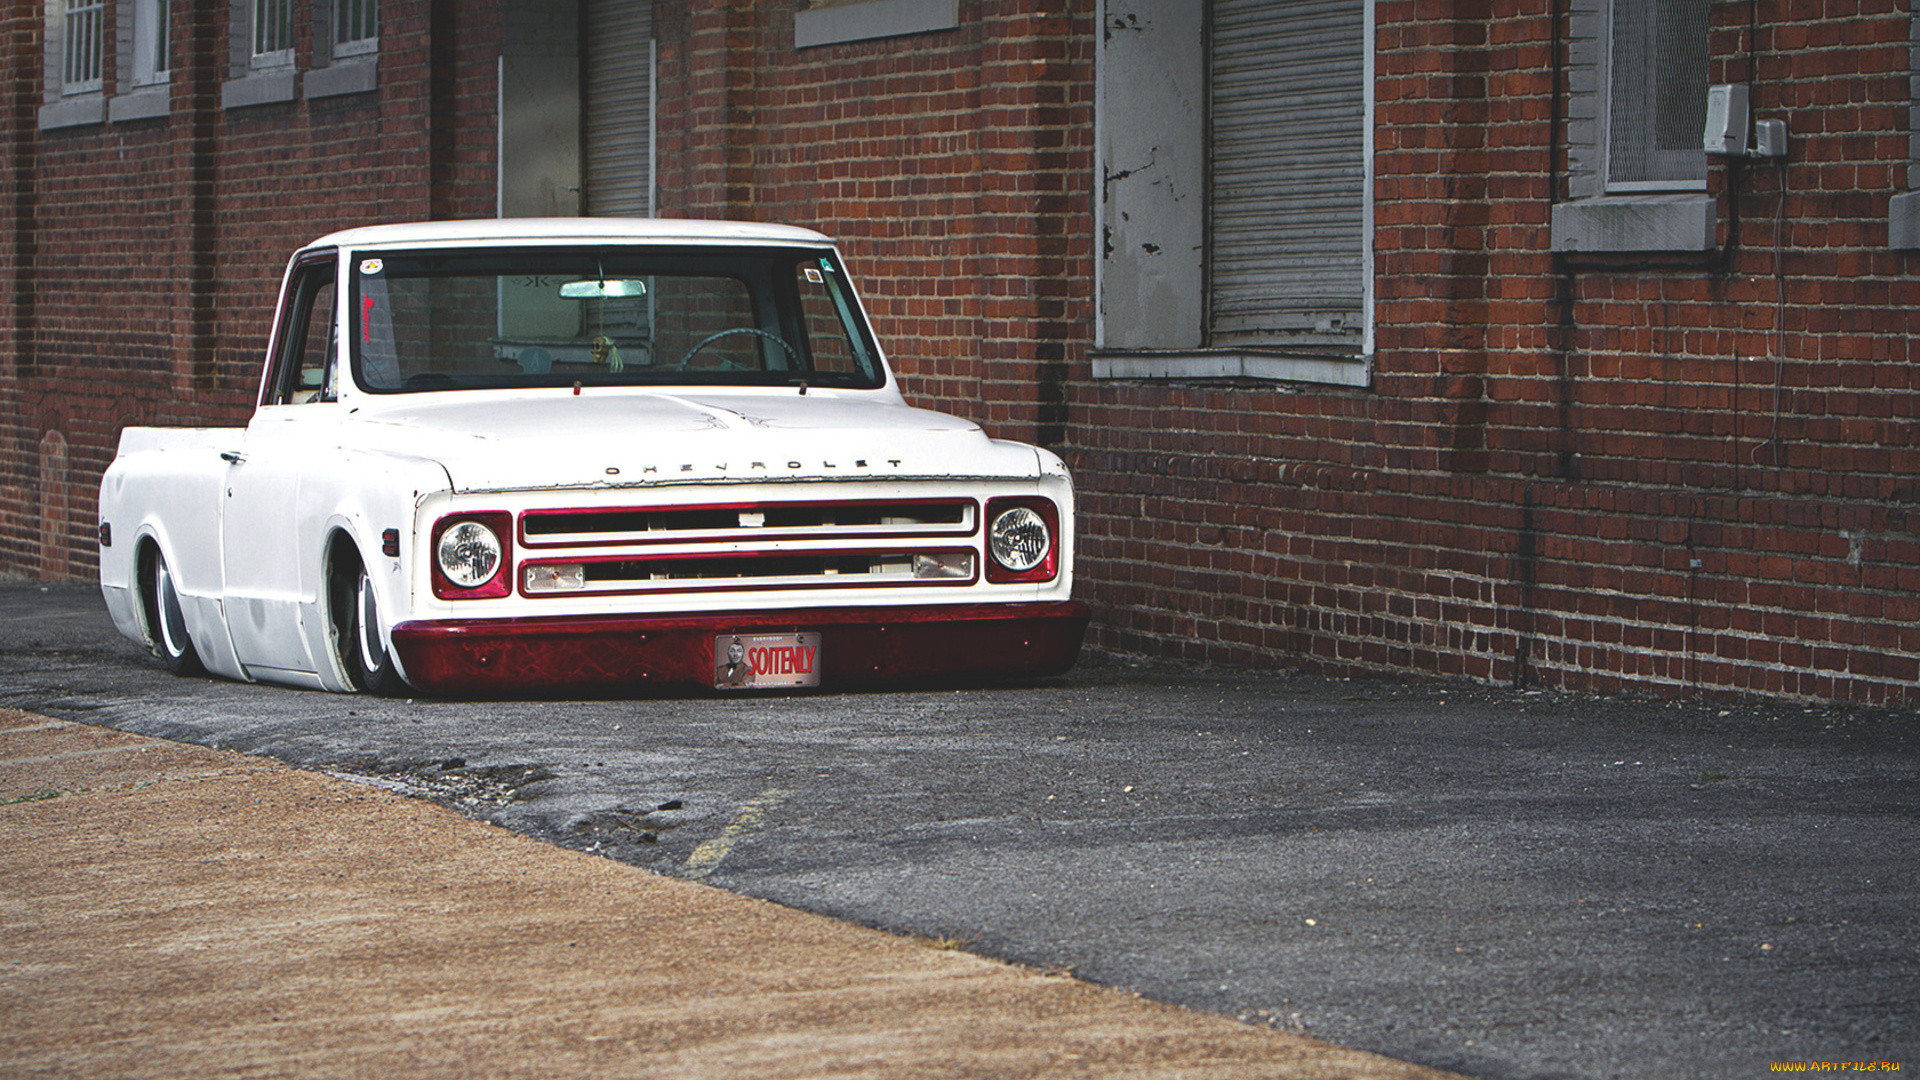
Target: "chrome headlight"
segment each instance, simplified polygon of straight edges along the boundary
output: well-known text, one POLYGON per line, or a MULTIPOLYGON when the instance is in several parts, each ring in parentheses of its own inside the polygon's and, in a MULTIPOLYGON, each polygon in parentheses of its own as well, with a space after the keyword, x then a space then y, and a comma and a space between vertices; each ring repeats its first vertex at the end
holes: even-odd
POLYGON ((461 588, 472 588, 482 585, 492 578, 501 564, 503 551, 500 539, 490 527, 477 521, 461 521, 447 528, 442 534, 436 548, 436 557, 439 568, 449 582, 461 588))
POLYGON ((1034 510, 1024 506, 1015 506, 998 515, 991 524, 988 538, 990 552, 996 563, 1008 570, 1019 573, 1034 569, 1045 560, 1051 548, 1052 538, 1046 521, 1034 510))

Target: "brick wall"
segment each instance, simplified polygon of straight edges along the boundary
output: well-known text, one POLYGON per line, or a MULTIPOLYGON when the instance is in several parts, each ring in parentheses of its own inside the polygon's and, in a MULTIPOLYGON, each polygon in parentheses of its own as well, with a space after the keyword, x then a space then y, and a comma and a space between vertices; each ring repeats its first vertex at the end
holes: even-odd
POLYGON ((1885 251, 1886 200, 1904 167, 1908 16, 1887 6, 1813 5, 1748 32, 1745 5, 1714 5, 1714 79, 1755 81, 1754 114, 1787 118, 1799 146, 1784 179, 1765 166, 1713 167, 1723 246, 1709 257, 1569 260, 1548 250, 1548 214, 1566 191, 1556 5, 1547 2, 1382 3, 1377 10, 1377 372, 1371 389, 1096 381, 1091 378, 1091 6, 964 2, 959 31, 792 52, 783 5, 745 15, 705 2, 660 4, 662 191, 667 213, 734 214, 813 225, 843 239, 910 396, 1061 450, 1075 468, 1082 500, 1080 572, 1098 646, 1195 660, 1344 672, 1390 671, 1611 692, 1786 696, 1865 703, 1913 702, 1920 671, 1915 493, 1916 368, 1909 354, 1910 256, 1885 251))
MULTIPOLYGON (((1606 692, 1778 696, 1867 704, 1920 704, 1919 369, 1910 347, 1920 284, 1911 255, 1886 249, 1888 196, 1906 187, 1910 15, 1889 4, 1712 5, 1713 79, 1752 82, 1754 115, 1787 119, 1796 146, 1787 167, 1714 164, 1719 250, 1691 257, 1567 257, 1549 251, 1549 214, 1566 197, 1564 1, 1385 0, 1376 7, 1376 376, 1367 390, 1246 383, 1095 381, 1091 376, 1093 3, 962 0, 958 30, 794 50, 793 3, 658 0, 658 188, 665 215, 742 217, 814 226, 840 238, 910 398, 1056 448, 1075 469, 1082 502, 1080 593, 1095 606, 1095 645, 1185 659, 1336 672, 1391 672, 1606 692)), ((493 21, 470 5, 384 4, 381 88, 373 97, 179 121, 193 84, 177 71, 173 122, 32 136, 38 57, 32 16, 6 15, 7 222, 39 221, 0 250, 0 330, 16 374, 1 382, 0 570, 90 574, 88 501, 120 423, 174 414, 231 423, 244 415, 279 262, 295 240, 351 220, 490 214, 493 21), (42 551, 40 476, 67 475, 66 566, 42 551), (111 272, 127 303, 103 314, 93 290, 111 272)))
MULTIPOLYGON (((492 214, 494 197, 494 75, 500 20, 490 6, 386 0, 377 91, 233 109, 221 108, 219 87, 229 76, 229 17, 225 3, 175 4, 171 110, 166 117, 40 131, 42 17, 35 5, 13 5, 3 18, 5 111, 0 118, 10 166, 1 205, 8 245, 0 255, 0 487, 0 572, 86 579, 95 573, 94 509, 98 484, 124 426, 134 424, 243 424, 250 412, 281 272, 294 247, 333 229, 375 221, 492 214)), ((312 19, 300 18, 296 52, 301 70, 310 68, 312 19)))

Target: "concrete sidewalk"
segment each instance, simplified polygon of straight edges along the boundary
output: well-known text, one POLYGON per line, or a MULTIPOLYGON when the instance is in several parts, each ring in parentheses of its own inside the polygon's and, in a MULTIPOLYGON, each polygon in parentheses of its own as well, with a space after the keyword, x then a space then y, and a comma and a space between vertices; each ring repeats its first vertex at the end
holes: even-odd
POLYGON ((939 942, 896 937, 535 842, 423 801, 249 757, 0 709, 0 1074, 11 1078, 192 1076, 333 1077, 1139 1077, 1438 1078, 1448 1074, 1141 999, 1070 978, 980 959, 939 942))

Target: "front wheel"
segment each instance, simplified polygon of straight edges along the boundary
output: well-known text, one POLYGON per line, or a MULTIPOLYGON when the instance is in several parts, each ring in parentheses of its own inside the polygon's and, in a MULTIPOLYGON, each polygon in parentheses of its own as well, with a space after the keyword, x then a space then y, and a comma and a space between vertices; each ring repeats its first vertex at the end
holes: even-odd
POLYGON ((186 624, 183 607, 173 576, 164 556, 155 550, 149 564, 147 586, 143 591, 150 642, 154 651, 173 673, 183 675, 199 674, 204 669, 186 624))
POLYGON ((340 580, 335 592, 336 618, 336 638, 339 660, 355 690, 372 694, 385 694, 397 691, 401 684, 391 657, 381 637, 381 623, 377 597, 369 575, 364 566, 354 566, 340 580))

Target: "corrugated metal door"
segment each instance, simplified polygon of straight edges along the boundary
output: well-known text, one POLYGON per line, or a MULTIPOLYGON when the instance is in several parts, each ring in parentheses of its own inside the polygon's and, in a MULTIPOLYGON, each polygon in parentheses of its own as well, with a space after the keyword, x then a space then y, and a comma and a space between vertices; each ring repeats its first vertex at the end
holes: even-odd
POLYGON ((1209 279, 1212 345, 1359 344, 1364 325, 1365 0, 1214 0, 1211 33, 1211 174, 1209 279))
POLYGON ((584 95, 586 211, 591 216, 652 216, 653 43, 651 25, 651 0, 586 0, 584 95))

